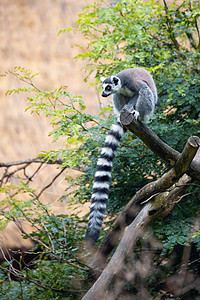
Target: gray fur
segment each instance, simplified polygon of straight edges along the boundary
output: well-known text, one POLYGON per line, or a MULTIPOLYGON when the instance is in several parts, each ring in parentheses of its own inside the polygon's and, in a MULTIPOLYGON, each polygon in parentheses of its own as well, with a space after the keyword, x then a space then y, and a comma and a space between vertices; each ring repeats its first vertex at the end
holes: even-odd
POLYGON ((138 116, 138 120, 147 122, 151 117, 153 113, 155 106, 157 102, 157 92, 155 84, 152 77, 148 71, 144 69, 140 68, 129 68, 131 69, 124 70, 113 76, 104 79, 103 84, 103 91, 102 96, 106 97, 112 94, 113 96, 113 100, 114 110, 117 115, 121 114, 122 109, 126 109, 138 116), (116 82, 118 79, 118 84, 114 83, 114 78, 116 82))
MULTIPOLYGON (((124 70, 115 75, 106 78, 102 78, 103 84, 103 89, 102 96, 106 97, 113 94, 113 104, 116 115, 120 115, 123 109, 125 109, 132 113, 136 119, 146 122, 150 119, 153 114, 154 109, 157 102, 157 93, 155 84, 151 75, 147 70, 140 68, 129 68, 131 69, 124 70)), ((93 244, 97 241, 101 228, 108 198, 111 175, 112 163, 114 157, 121 138, 125 131, 125 129, 118 120, 117 124, 112 124, 110 132, 106 138, 104 147, 102 148, 101 155, 97 163, 97 170, 95 174, 95 178, 93 187, 92 202, 90 209, 90 217, 86 234, 86 239, 89 243, 93 244)))

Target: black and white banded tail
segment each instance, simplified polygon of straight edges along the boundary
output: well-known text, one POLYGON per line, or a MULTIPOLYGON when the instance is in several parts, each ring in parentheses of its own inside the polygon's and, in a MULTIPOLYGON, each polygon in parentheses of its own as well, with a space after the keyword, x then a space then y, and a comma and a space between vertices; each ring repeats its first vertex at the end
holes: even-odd
POLYGON ((90 207, 90 216, 88 224, 88 228, 86 234, 86 241, 93 244, 97 241, 101 229, 106 208, 107 204, 110 184, 111 179, 112 163, 116 151, 120 143, 120 139, 125 132, 126 131, 119 121, 111 126, 110 131, 105 140, 105 146, 101 149, 101 154, 97 162, 97 169, 94 180, 92 196, 92 203, 90 207))

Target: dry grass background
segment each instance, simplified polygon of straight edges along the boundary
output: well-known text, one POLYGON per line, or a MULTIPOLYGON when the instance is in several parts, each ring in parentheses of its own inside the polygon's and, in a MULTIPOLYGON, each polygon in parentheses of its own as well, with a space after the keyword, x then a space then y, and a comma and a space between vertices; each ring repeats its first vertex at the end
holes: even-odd
MULTIPOLYGON (((90 88, 82 81, 85 75, 84 71, 80 71, 82 65, 80 61, 75 62, 73 58, 80 50, 76 48, 71 48, 73 43, 80 41, 80 36, 76 36, 72 33, 68 33, 57 36, 57 34, 60 29, 73 26, 74 22, 83 6, 92 1, 82 1, 62 0, 58 1, 48 0, 0 0, 0 55, 1 59, 0 68, 0 75, 8 70, 12 70, 16 66, 21 66, 30 69, 35 73, 39 72, 37 83, 42 90, 51 90, 62 85, 68 85, 70 90, 75 94, 82 95, 86 101, 88 107, 90 111, 94 111, 98 105, 96 92, 94 88, 90 88)), ((0 156, 0 161, 8 161, 33 156, 42 150, 48 149, 51 143, 51 139, 47 136, 49 129, 47 125, 47 121, 29 113, 24 113, 25 103, 25 97, 16 95, 14 96, 4 97, 6 90, 19 86, 19 82, 10 76, 0 78, 0 123, 1 133, 0 156)))
MULTIPOLYGON (((96 90, 84 82, 85 72, 81 71, 82 63, 72 58, 81 50, 71 47, 75 42, 84 43, 83 37, 69 33, 58 35, 57 34, 60 29, 73 26, 78 14, 86 4, 94 2, 91 0, 80 1, 66 0, 0 0, 0 74, 4 74, 8 70, 12 70, 16 66, 24 67, 31 70, 35 73, 40 72, 35 84, 42 90, 51 90, 62 85, 67 85, 72 93, 83 96, 89 111, 94 112, 98 112, 98 102, 96 90)), ((0 130, 1 134, 0 145, 0 162, 5 162, 19 160, 34 157, 43 150, 52 149, 51 139, 48 135, 49 130, 48 121, 36 115, 25 112, 26 104, 26 97, 21 94, 9 96, 5 97, 5 92, 10 89, 19 87, 19 81, 10 75, 5 77, 0 77, 0 130)), ((53 204, 55 212, 64 211, 68 212, 68 208, 65 203, 58 201, 59 197, 66 188, 62 177, 53 187, 44 194, 44 200, 53 204)), ((1 235, 0 245, 6 245, 9 247, 24 246, 28 241, 21 240, 19 232, 13 235, 14 226, 11 223, 1 235)), ((45 166, 36 181, 42 187, 47 184, 56 171, 52 166, 45 166)), ((55 148, 63 145, 53 144, 55 148)))

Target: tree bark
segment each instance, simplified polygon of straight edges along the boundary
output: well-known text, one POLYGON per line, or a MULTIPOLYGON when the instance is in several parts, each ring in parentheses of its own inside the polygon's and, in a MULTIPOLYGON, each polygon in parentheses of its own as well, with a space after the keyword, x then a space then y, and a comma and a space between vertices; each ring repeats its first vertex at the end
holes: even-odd
MULTIPOLYGON (((83 298, 83 300, 106 299, 108 288, 114 277, 116 275, 120 272, 124 261, 132 251, 138 239, 142 236, 149 225, 156 217, 166 216, 173 208, 175 204, 173 194, 177 195, 177 190, 183 189, 183 185, 176 187, 171 191, 165 191, 170 187, 182 177, 189 167, 200 145, 199 140, 191 136, 186 144, 182 153, 179 157, 174 167, 151 185, 146 185, 146 190, 147 194, 157 194, 144 207, 132 222, 125 230, 121 240, 117 248, 110 261, 100 276, 83 298)), ((124 224, 127 206, 117 219, 114 226, 116 226, 117 221, 119 227, 123 222, 124 224)), ((191 180, 187 175, 184 181, 191 180)), ((130 201, 127 207, 131 208, 130 201)))
MULTIPOLYGON (((166 191, 174 185, 188 169, 192 160, 198 149, 200 144, 200 139, 197 137, 190 137, 182 153, 173 168, 166 173, 159 179, 146 185, 138 191, 125 207, 116 220, 112 226, 111 231, 109 231, 105 238, 99 247, 99 250, 95 260, 96 265, 100 266, 104 263, 109 254, 113 249, 117 242, 119 241, 126 226, 130 224, 134 218, 136 214, 136 210, 135 205, 137 203, 145 202, 151 199, 158 194, 166 191)), ((191 179, 188 175, 185 181, 187 184, 191 179)))
MULTIPOLYGON (((123 125, 137 136, 157 155, 173 166, 179 157, 180 153, 169 146, 165 143, 150 129, 143 123, 134 119, 134 116, 127 111, 123 111, 120 116, 120 120, 123 125)), ((200 162, 199 162, 195 159, 194 159, 187 171, 187 174, 195 179, 200 180, 200 162)), ((196 143, 199 144, 199 137, 193 137, 195 141, 197 138, 196 143)))

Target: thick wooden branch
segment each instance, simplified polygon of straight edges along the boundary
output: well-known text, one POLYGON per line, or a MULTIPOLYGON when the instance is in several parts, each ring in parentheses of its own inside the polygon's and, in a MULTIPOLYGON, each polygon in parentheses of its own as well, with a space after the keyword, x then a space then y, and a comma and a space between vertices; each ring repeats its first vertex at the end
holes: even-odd
POLYGON ((130 224, 134 218, 135 214, 135 204, 140 203, 147 200, 160 193, 166 191, 173 186, 174 182, 175 184, 187 170, 200 145, 200 138, 194 137, 190 137, 187 142, 182 153, 179 157, 174 167, 157 180, 146 185, 138 191, 125 207, 114 223, 111 230, 107 235, 101 244, 99 248, 100 253, 98 265, 102 263, 106 258, 112 250, 121 237, 124 230, 126 226, 130 224))
MULTIPOLYGON (((119 273, 123 266, 124 261, 129 255, 132 251, 138 239, 142 236, 149 225, 156 217, 166 215, 173 208, 174 204, 174 199, 172 196, 173 191, 169 192, 166 189, 174 184, 187 170, 191 162, 197 151, 200 144, 196 143, 196 140, 191 137, 188 141, 182 153, 179 157, 176 164, 170 171, 165 174, 158 180, 154 182, 154 188, 150 186, 150 190, 155 190, 156 186, 160 190, 165 190, 163 193, 157 195, 149 202, 148 202, 136 217, 129 226, 127 226, 125 230, 121 240, 117 248, 110 261, 106 267, 103 271, 101 275, 90 289, 83 298, 83 300, 105 299, 108 288, 114 277, 116 275, 119 273)), ((120 216, 121 217, 123 215, 124 210, 120 216)), ((149 187, 147 184, 147 191, 149 187)), ((177 192, 177 186, 176 191, 177 192)))
POLYGON ((138 239, 144 235, 144 233, 151 222, 157 217, 165 217, 173 208, 177 200, 177 196, 184 192, 185 188, 181 183, 189 182, 190 178, 185 174, 183 179, 182 177, 180 181, 180 186, 169 192, 165 192, 158 195, 155 198, 152 202, 147 203, 134 220, 130 225, 126 227, 122 238, 113 256, 108 264, 100 276, 92 287, 83 298, 85 300, 99 299, 106 299, 106 292, 115 275, 119 273, 123 265, 124 260, 129 256, 135 246, 138 239))
MULTIPOLYGON (((134 119, 134 116, 127 111, 123 111, 120 116, 120 120, 123 125, 132 132, 140 138, 156 155, 160 157, 171 165, 173 166, 179 157, 180 153, 169 146, 165 143, 150 129, 143 123, 134 119)), ((187 174, 192 177, 198 180, 200 180, 200 163, 195 160, 191 163, 191 165, 188 169, 187 174)), ((194 141, 196 138, 196 143, 199 144, 199 137, 193 137, 194 141)))
POLYGON ((148 203, 139 214, 131 225, 128 226, 125 231, 122 239, 119 245, 110 261, 106 267, 103 271, 101 275, 87 293, 82 299, 83 300, 106 299, 106 292, 110 283, 115 275, 118 274, 122 267, 124 260, 130 252, 134 246, 138 238, 143 232, 153 218, 153 215, 149 217, 149 212, 152 210, 153 206, 151 203, 148 203), (137 232, 136 236, 133 234, 137 232))

